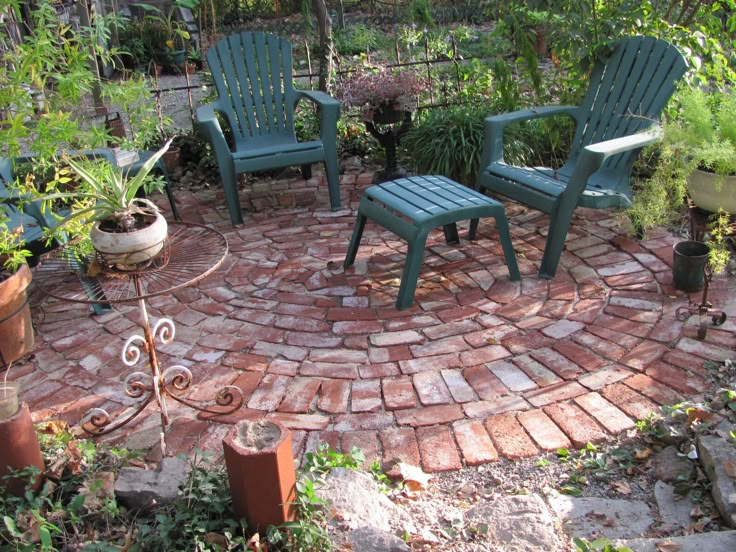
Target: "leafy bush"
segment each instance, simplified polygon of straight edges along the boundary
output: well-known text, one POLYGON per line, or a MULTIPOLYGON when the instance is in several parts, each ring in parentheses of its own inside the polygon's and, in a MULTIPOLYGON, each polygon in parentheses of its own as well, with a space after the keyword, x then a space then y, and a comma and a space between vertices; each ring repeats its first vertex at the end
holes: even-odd
POLYGON ((412 166, 418 173, 443 175, 453 180, 470 185, 474 184, 479 166, 483 135, 483 119, 488 112, 484 108, 456 106, 448 108, 432 110, 420 119, 414 128, 407 133, 402 143, 412 166))
POLYGON ((378 49, 383 40, 378 30, 362 24, 356 24, 344 29, 340 29, 336 30, 333 36, 335 48, 340 55, 356 55, 378 49))

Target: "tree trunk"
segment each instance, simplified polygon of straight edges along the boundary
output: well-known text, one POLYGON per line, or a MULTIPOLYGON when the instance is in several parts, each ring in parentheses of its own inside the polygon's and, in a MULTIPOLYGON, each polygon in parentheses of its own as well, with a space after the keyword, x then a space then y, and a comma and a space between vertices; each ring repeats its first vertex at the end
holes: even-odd
POLYGON ((318 22, 320 37, 319 78, 319 90, 329 93, 331 87, 334 70, 334 57, 332 35, 332 22, 326 6, 325 0, 312 0, 313 6, 318 22))

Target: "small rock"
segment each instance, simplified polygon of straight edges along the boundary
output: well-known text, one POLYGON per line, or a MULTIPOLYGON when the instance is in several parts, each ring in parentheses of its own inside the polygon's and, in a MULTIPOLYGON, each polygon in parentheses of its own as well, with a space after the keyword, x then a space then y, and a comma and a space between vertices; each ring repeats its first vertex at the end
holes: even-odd
POLYGON ((559 539, 555 531, 554 521, 544 501, 537 495, 520 495, 516 496, 502 496, 491 501, 479 504, 466 512, 466 520, 469 527, 485 525, 488 527, 487 535, 489 540, 495 544, 503 545, 502 549, 507 552, 547 551, 561 549, 559 539))
POLYGON ((591 539, 602 537, 610 539, 623 538, 634 538, 643 535, 654 521, 649 508, 646 503, 640 501, 591 497, 571 497, 554 493, 549 496, 550 507, 562 520, 565 531, 572 537, 591 539))
POLYGON ((350 541, 353 552, 410 552, 410 549, 403 540, 387 532, 371 527, 361 527, 350 532, 350 541))
POLYGON ((676 447, 672 446, 668 446, 659 452, 655 459, 655 476, 658 480, 670 483, 676 482, 683 479, 688 480, 694 468, 693 464, 687 457, 680 455, 676 447))
POLYGON ((729 462, 736 460, 736 450, 724 439, 718 436, 700 435, 697 440, 700 457, 703 467, 712 485, 711 493, 717 508, 727 525, 731 527, 736 527, 736 481, 728 475, 724 466, 729 462))
POLYGON ((122 504, 132 509, 137 509, 154 506, 159 506, 170 503, 178 497, 179 487, 187 475, 187 462, 176 457, 164 457, 156 470, 148 470, 136 467, 127 467, 120 470, 115 485, 115 494, 122 504))
POLYGON ((673 486, 661 481, 657 481, 654 488, 655 499, 657 504, 660 516, 663 522, 669 525, 684 528, 688 527, 693 521, 690 516, 693 506, 693 502, 690 496, 683 497, 675 493, 675 489, 673 486))

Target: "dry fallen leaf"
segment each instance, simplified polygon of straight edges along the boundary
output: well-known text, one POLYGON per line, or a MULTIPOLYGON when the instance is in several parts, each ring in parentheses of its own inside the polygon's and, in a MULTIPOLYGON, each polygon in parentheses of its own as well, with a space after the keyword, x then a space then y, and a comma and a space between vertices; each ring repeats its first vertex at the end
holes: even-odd
POLYGON ((62 433, 68 430, 68 423, 62 420, 51 420, 44 423, 39 427, 39 432, 43 434, 57 435, 62 433))
POLYGON ((400 475, 403 480, 404 486, 410 495, 417 492, 425 491, 429 481, 431 479, 431 475, 424 473, 419 467, 401 462, 397 467, 400 475))
POLYGON ((677 552, 682 549, 682 545, 668 539, 666 540, 657 542, 655 545, 657 552, 677 552))
POLYGON ((111 472, 99 472, 93 477, 87 480, 79 489, 79 494, 84 496, 84 507, 91 512, 98 510, 103 507, 106 501, 114 496, 115 473, 111 472))
POLYGON ((629 484, 623 480, 622 480, 612 482, 612 488, 617 492, 624 495, 628 495, 633 494, 629 484))
POLYGON ((703 517, 705 514, 699 505, 695 505, 690 512, 690 517, 695 519, 703 517))
POLYGON ((730 478, 736 479, 736 460, 728 459, 723 462, 723 466, 726 473, 730 478))
POLYGON ((78 441, 73 440, 68 442, 65 452, 68 459, 68 466, 72 474, 76 475, 82 471, 82 454, 78 447, 77 448, 78 441))
POLYGON ((713 413, 697 408, 693 407, 688 409, 687 408, 688 425, 692 425, 697 422, 707 422, 713 417, 713 413))
POLYGON ((647 447, 643 449, 636 449, 634 453, 634 458, 639 461, 641 461, 645 460, 651 456, 653 452, 653 450, 649 447, 647 447))

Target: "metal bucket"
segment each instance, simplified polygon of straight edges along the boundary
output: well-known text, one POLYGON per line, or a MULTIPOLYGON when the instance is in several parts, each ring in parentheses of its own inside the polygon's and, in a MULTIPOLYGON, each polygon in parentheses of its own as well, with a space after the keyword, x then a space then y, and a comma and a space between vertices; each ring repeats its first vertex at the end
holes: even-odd
POLYGON ((673 264, 672 268, 673 280, 673 284, 676 289, 686 292, 695 292, 701 290, 704 285, 704 271, 708 256, 709 248, 705 243, 694 241, 684 241, 676 243, 673 247, 673 264))

